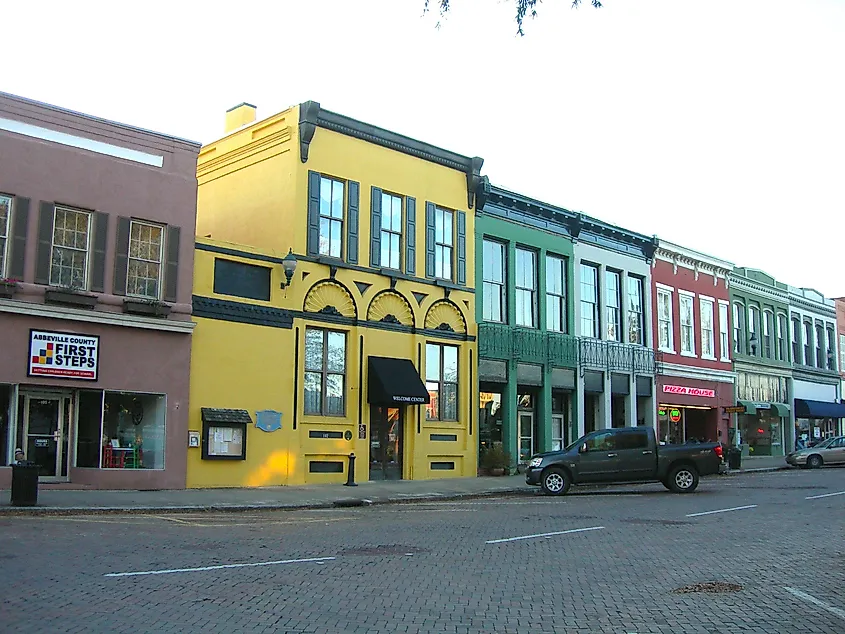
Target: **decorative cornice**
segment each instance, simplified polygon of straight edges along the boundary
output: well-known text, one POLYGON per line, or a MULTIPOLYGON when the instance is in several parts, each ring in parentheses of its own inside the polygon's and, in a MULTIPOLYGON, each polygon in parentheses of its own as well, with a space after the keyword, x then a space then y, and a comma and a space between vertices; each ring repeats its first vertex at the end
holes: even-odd
POLYGON ((836 311, 835 306, 822 305, 802 297, 790 293, 788 299, 790 306, 800 308, 813 314, 812 316, 818 317, 824 319, 832 319, 835 323, 836 319, 836 311))
POLYGON ((663 376, 695 379, 708 380, 716 382, 734 383, 736 378, 736 372, 727 370, 718 370, 660 362, 661 374, 663 376))
POLYGON ((655 253, 655 258, 673 264, 676 270, 679 266, 695 271, 697 277, 702 273, 718 278, 727 279, 732 270, 732 266, 728 263, 724 266, 714 264, 708 259, 697 259, 674 250, 670 250, 664 247, 662 240, 655 253))
POLYGON ((736 275, 731 273, 729 277, 730 282, 734 290, 744 289, 755 293, 761 296, 776 300, 785 304, 789 303, 788 295, 785 291, 772 287, 766 286, 761 283, 751 280, 745 277, 736 275))
POLYGON ((292 328, 293 322, 293 314, 289 311, 276 308, 194 295, 193 300, 193 317, 202 318, 288 329, 292 328))

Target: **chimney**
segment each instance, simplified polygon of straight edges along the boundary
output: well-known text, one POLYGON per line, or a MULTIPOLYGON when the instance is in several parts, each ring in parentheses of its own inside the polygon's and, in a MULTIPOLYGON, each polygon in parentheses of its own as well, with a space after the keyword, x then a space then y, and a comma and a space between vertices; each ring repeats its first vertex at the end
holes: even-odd
POLYGON ((245 102, 233 107, 226 111, 225 122, 225 133, 227 134, 243 126, 255 121, 256 117, 256 106, 245 102))

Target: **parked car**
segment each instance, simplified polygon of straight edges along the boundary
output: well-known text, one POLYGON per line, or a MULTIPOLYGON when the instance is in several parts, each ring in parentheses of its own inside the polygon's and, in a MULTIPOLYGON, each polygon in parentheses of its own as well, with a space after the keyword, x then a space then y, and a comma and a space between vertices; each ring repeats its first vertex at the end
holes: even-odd
POLYGON ((786 462, 793 466, 800 466, 810 468, 818 468, 826 464, 841 464, 845 463, 845 436, 838 436, 826 439, 812 446, 792 452, 786 456, 786 462))
POLYGON ((537 454, 530 459, 526 473, 526 484, 542 487, 545 494, 560 495, 566 494, 572 484, 592 483, 661 482, 669 490, 676 493, 691 493, 697 488, 700 476, 718 474, 723 460, 723 451, 720 443, 704 443, 677 445, 657 444, 654 430, 648 426, 599 430, 587 434, 562 450, 537 454))

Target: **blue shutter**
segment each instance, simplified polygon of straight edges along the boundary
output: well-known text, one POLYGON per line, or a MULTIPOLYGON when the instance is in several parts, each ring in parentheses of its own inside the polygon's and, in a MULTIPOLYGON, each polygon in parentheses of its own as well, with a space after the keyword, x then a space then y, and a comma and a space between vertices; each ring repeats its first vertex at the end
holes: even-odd
POLYGON ((381 267, 380 257, 381 225, 381 203, 382 189, 375 187, 371 187, 371 216, 370 233, 371 237, 370 260, 370 267, 381 267))
POLYGON ((416 203, 415 198, 406 197, 406 214, 405 243, 406 247, 405 260, 405 272, 410 275, 415 275, 416 253, 415 243, 416 239, 416 223, 415 219, 416 213, 416 203))
POLYGON ((431 202, 426 202, 426 277, 431 278, 435 278, 435 205, 431 202))
POLYGON ((346 251, 348 263, 354 264, 358 264, 359 240, 359 210, 360 188, 359 183, 354 181, 347 181, 347 244, 346 251))
POLYGON ((457 276, 456 280, 459 285, 466 285, 466 213, 463 211, 457 211, 457 276))
POLYGON ((308 208, 307 212, 308 220, 307 243, 307 251, 308 255, 319 256, 320 235, 320 182, 321 178, 319 173, 313 171, 309 171, 308 180, 308 208))

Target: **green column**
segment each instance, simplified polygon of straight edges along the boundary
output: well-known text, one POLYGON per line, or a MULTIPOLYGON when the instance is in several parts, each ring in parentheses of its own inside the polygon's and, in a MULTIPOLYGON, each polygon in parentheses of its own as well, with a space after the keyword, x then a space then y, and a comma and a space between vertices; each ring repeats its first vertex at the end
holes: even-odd
POLYGON ((503 435, 503 449, 511 455, 511 466, 515 466, 518 462, 518 418, 517 414, 518 406, 518 400, 516 374, 516 362, 513 360, 508 360, 508 381, 502 396, 503 419, 502 423, 503 435))
POLYGON ((537 425, 539 437, 535 439, 535 451, 538 452, 551 450, 551 427, 552 405, 552 391, 551 368, 548 364, 543 367, 543 384, 538 394, 538 405, 537 409, 538 423, 537 425))

